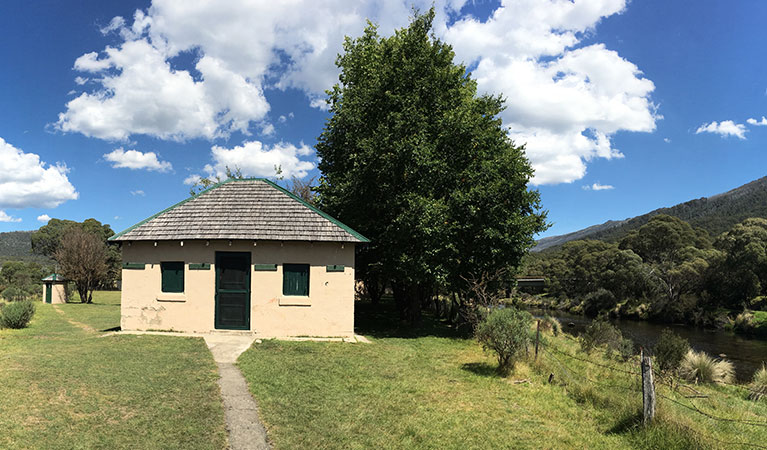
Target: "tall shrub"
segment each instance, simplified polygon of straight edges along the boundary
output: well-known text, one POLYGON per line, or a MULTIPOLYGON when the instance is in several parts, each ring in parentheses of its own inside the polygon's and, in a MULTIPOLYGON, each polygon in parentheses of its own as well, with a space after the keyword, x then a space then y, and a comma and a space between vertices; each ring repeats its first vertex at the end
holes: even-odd
POLYGON ((476 339, 481 343, 486 350, 490 350, 496 353, 498 361, 498 371, 501 376, 507 376, 513 368, 516 360, 531 340, 531 332, 530 325, 533 317, 528 313, 512 307, 493 310, 484 321, 480 323, 475 332, 476 339))

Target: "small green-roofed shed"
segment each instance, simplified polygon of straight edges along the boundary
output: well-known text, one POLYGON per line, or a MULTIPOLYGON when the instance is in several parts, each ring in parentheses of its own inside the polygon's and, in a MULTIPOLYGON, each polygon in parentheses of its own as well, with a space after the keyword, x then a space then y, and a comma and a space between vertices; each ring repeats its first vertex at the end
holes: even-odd
POLYGON ((59 304, 66 303, 66 286, 67 280, 59 274, 54 273, 40 280, 44 282, 43 291, 43 302, 50 304, 59 304))

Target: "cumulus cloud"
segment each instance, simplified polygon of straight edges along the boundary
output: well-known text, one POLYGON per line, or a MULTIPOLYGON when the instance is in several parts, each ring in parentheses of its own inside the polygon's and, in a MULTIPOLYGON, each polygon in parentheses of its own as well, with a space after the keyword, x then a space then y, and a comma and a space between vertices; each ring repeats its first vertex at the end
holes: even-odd
MULTIPOLYGON (((282 176, 302 178, 306 176, 308 172, 315 168, 315 163, 300 158, 314 154, 314 150, 302 143, 298 146, 288 143, 280 142, 271 146, 266 145, 259 141, 250 141, 229 149, 219 146, 212 146, 211 151, 212 163, 205 166, 203 170, 207 173, 208 178, 226 178, 226 169, 234 170, 239 169, 244 176, 257 177, 274 177, 279 168, 282 176)), ((198 175, 191 175, 185 179, 184 184, 194 184, 202 178, 198 175)))
POLYGON ((20 218, 13 217, 4 212, 6 211, 0 210, 0 222, 8 222, 13 223, 20 222, 23 220, 20 218))
POLYGON ((713 121, 709 123, 701 125, 696 131, 695 134, 710 133, 718 134, 722 137, 734 136, 742 140, 746 139, 745 134, 747 130, 743 124, 736 123, 731 120, 724 120, 726 121, 719 122, 713 121))
POLYGON ((650 132, 654 130, 659 116, 650 97, 655 85, 644 77, 637 66, 599 43, 578 47, 584 36, 604 18, 622 12, 626 6, 625 0, 607 0, 592 2, 547 0, 503 1, 485 23, 470 17, 461 19, 444 31, 445 39, 454 46, 458 59, 477 67, 472 73, 477 79, 480 90, 491 93, 501 93, 508 98, 507 108, 502 114, 503 122, 510 127, 510 136, 518 143, 527 143, 526 152, 536 172, 533 183, 544 184, 575 181, 585 175, 587 162, 596 158, 621 158, 623 154, 611 144, 611 136, 620 131, 650 132))
POLYGON ((663 141, 666 143, 670 144, 673 141, 669 138, 663 138, 663 141))
POLYGON ((759 120, 752 118, 747 119, 747 123, 754 126, 767 126, 767 117, 766 119, 764 115, 763 117, 762 115, 761 120, 759 120))
POLYGON ((121 147, 109 153, 103 155, 104 158, 111 163, 113 168, 126 168, 134 170, 143 169, 151 171, 166 172, 172 170, 172 166, 170 162, 159 160, 157 155, 153 152, 143 152, 135 150, 125 150, 121 147))
POLYGON ((610 190, 614 189, 614 186, 610 185, 604 185, 597 182, 590 185, 585 185, 581 187, 585 190, 588 190, 599 191, 604 190, 610 190))
POLYGON ((0 208, 25 208, 29 207, 52 208, 68 200, 76 200, 79 195, 68 179, 67 174, 68 170, 65 164, 59 162, 54 165, 44 163, 36 153, 26 153, 0 138, 0 208))
POLYGON ((37 221, 39 221, 43 223, 46 223, 51 220, 50 216, 46 214, 43 214, 37 217, 37 221))
POLYGON ((110 140, 125 140, 135 133, 173 140, 226 137, 235 131, 270 133, 272 128, 261 125, 270 108, 263 91, 270 88, 303 90, 311 107, 326 109, 324 91, 337 81, 336 55, 342 51, 343 36, 360 36, 367 17, 379 24, 379 32, 385 36, 408 23, 412 5, 426 11, 433 3, 436 9, 435 30, 438 36, 454 46, 458 60, 470 66, 482 92, 501 93, 510 99, 502 117, 514 141, 527 144, 527 154, 536 170, 535 184, 571 182, 584 177, 587 163, 596 158, 615 158, 623 155, 611 145, 612 136, 619 131, 651 132, 660 116, 650 97, 655 88, 636 65, 599 43, 582 44, 603 18, 624 12, 627 0, 504 0, 485 22, 466 15, 448 26, 448 17, 457 17, 466 0, 411 1, 357 0, 262 2, 239 0, 194 4, 169 0, 154 0, 147 10, 137 10, 132 21, 116 17, 101 31, 120 40, 116 45, 82 55, 74 63, 75 70, 93 75, 90 90, 71 100, 57 122, 58 129, 110 140), (191 55, 196 62, 194 69, 177 67, 174 62, 182 54, 191 55))
POLYGON ((145 192, 142 190, 134 190, 129 193, 133 196, 145 196, 145 192))

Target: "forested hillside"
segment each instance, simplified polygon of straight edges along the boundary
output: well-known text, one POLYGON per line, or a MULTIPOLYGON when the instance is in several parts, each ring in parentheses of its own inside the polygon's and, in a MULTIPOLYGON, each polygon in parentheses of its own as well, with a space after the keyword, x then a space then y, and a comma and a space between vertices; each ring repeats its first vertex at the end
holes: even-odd
POLYGON ((767 177, 763 177, 730 191, 707 198, 696 199, 670 207, 657 209, 646 214, 622 221, 611 221, 569 234, 544 238, 538 241, 538 245, 532 251, 540 251, 550 248, 560 246, 566 242, 578 239, 593 239, 611 242, 616 242, 625 236, 631 231, 636 230, 646 223, 655 215, 664 214, 679 218, 687 222, 694 227, 700 227, 708 231, 711 236, 716 236, 729 229, 746 218, 755 217, 767 218, 767 177))
POLYGON ((34 231, 13 231, 9 232, 0 233, 0 263, 7 261, 15 261, 36 262, 43 265, 52 265, 53 261, 46 257, 41 255, 36 255, 31 252, 31 235, 34 231))

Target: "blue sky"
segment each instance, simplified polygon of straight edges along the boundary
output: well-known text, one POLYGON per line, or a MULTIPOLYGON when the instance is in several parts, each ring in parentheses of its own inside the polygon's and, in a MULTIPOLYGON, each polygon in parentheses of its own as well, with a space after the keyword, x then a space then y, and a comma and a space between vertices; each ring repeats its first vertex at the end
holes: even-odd
MULTIPOLYGON (((226 165, 239 166, 249 176, 272 176, 275 163, 288 175, 318 177, 313 146, 324 124, 323 93, 338 77, 333 62, 344 35, 359 35, 368 17, 379 24, 383 35, 407 24, 411 4, 426 8, 432 1, 401 2, 381 1, 272 2, 234 1, 209 4, 162 0, 134 2, 0 2, 0 62, 0 231, 36 229, 49 217, 82 220, 93 216, 118 231, 186 197, 193 177, 219 175, 226 165)), ((534 181, 553 226, 544 235, 565 233, 611 219, 621 219, 680 202, 725 191, 765 175, 767 127, 759 124, 767 113, 767 78, 761 50, 767 37, 767 4, 759 1, 600 1, 524 0, 497 2, 437 1, 436 35, 455 46, 457 58, 471 67, 482 91, 506 94, 509 106, 502 117, 514 141, 526 144, 537 175, 534 181)))

